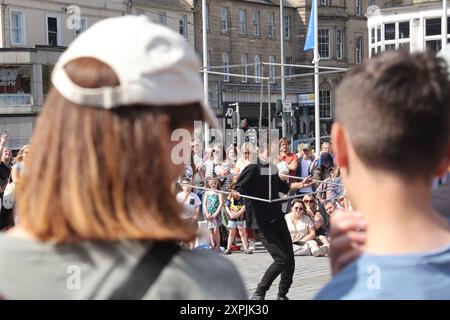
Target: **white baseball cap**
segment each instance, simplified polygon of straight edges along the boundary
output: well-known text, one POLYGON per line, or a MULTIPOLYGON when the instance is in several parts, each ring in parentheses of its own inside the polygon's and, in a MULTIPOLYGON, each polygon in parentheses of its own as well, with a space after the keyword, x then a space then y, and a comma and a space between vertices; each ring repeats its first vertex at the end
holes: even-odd
POLYGON ((152 106, 177 106, 195 103, 200 103, 202 107, 205 121, 215 127, 219 127, 217 119, 212 109, 204 103, 203 86, 199 72, 200 64, 196 54, 185 39, 175 32, 163 26, 153 23, 145 16, 125 16, 102 20, 91 27, 79 36, 60 57, 52 73, 52 82, 57 91, 68 100, 79 105, 109 109, 122 106, 137 104, 152 106), (80 87, 71 80, 64 69, 69 62, 80 58, 94 58, 109 66, 117 75, 121 85, 115 87, 87 88, 80 87))

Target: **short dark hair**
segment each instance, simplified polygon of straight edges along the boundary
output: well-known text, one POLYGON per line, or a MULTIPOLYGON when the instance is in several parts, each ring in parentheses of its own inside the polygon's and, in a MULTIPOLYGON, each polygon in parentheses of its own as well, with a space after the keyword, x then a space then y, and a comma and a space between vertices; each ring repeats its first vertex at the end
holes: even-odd
POLYGON ((408 175, 429 177, 437 167, 443 156, 450 137, 450 88, 445 61, 429 53, 410 54, 403 51, 386 53, 368 60, 362 65, 349 72, 338 89, 336 95, 336 121, 345 127, 356 152, 365 164, 372 167, 397 173, 402 176, 408 175), (420 154, 421 162, 418 166, 418 153, 424 145, 428 149, 420 154))

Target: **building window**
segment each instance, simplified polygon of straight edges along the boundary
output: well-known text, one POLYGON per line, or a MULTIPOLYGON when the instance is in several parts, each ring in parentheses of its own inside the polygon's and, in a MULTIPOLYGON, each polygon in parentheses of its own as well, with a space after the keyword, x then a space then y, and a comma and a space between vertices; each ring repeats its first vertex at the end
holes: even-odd
POLYGON ((355 0, 355 15, 360 16, 361 14, 361 0, 355 0))
POLYGON ((242 82, 247 82, 248 80, 248 55, 247 53, 243 53, 242 55, 241 53, 241 60, 242 70, 242 74, 244 77, 242 78, 242 82))
POLYGON ((206 4, 206 29, 208 33, 210 31, 209 16, 209 6, 210 5, 206 4))
POLYGON ((167 26, 167 14, 164 12, 160 12, 159 15, 159 23, 162 25, 167 26))
POLYGON ((368 6, 371 6, 375 5, 375 0, 368 0, 368 6))
POLYGON ((10 14, 11 26, 11 44, 20 45, 26 45, 25 24, 24 13, 21 11, 11 10, 10 14))
POLYGON ((441 30, 441 19, 440 17, 438 18, 426 19, 425 24, 425 41, 426 49, 436 52, 440 51, 442 47, 441 30))
POLYGON ((381 25, 377 25, 376 28, 376 42, 380 42, 381 40, 381 25))
POLYGON ((343 59, 343 49, 344 39, 343 41, 344 34, 344 30, 341 29, 336 31, 336 55, 337 59, 343 59))
MULTIPOLYGON (((291 76, 293 73, 293 68, 292 66, 289 66, 285 67, 285 78, 286 80, 290 80, 292 79, 291 76)), ((291 65, 293 64, 293 58, 291 57, 286 57, 286 64, 291 65)))
MULTIPOLYGON (((261 55, 256 55, 254 56, 255 70, 255 77, 261 77, 261 55)), ((261 81, 261 79, 259 78, 255 78, 255 83, 260 83, 261 81)))
POLYGON ((432 51, 436 53, 440 51, 442 47, 442 40, 440 39, 438 40, 427 40, 426 43, 426 47, 427 49, 432 51))
POLYGON ((269 60, 270 66, 269 71, 270 83, 275 83, 276 70, 275 61, 275 57, 273 56, 269 56, 269 60))
POLYGON ((410 51, 410 46, 409 42, 405 42, 407 43, 400 43, 399 46, 399 50, 403 50, 409 53, 410 51))
POLYGON ((87 30, 88 26, 88 21, 86 17, 82 17, 80 20, 80 22, 79 29, 75 29, 75 37, 77 37, 82 33, 87 30))
POLYGON ((329 35, 330 31, 329 29, 319 29, 318 40, 318 45, 320 58, 325 59, 330 59, 330 39, 329 35))
POLYGON ((188 38, 188 30, 187 15, 181 15, 179 18, 179 33, 186 38, 188 38))
POLYGON ((331 119, 331 94, 329 90, 320 90, 319 94, 320 116, 321 119, 331 119))
POLYGON ((399 39, 406 39, 410 37, 410 25, 409 21, 405 22, 400 22, 399 25, 399 39))
POLYGON ((145 15, 145 10, 140 8, 136 8, 135 11, 135 15, 138 16, 145 15))
POLYGON ((253 19, 254 35, 256 36, 260 36, 260 12, 258 11, 253 14, 253 19))
POLYGON ((332 1, 329 0, 320 0, 319 2, 319 6, 330 6, 330 2, 332 1))
POLYGON ((355 40, 355 62, 356 64, 360 64, 362 61, 363 40, 362 36, 357 36, 355 40))
POLYGON ((391 40, 395 40, 396 35, 395 34, 395 23, 384 24, 384 40, 386 41, 391 40))
POLYGON ((247 25, 246 10, 241 9, 239 10, 240 22, 240 34, 245 35, 247 34, 247 25))
POLYGON ((275 35, 275 25, 274 27, 275 21, 275 17, 274 13, 270 13, 268 17, 268 37, 272 39, 274 39, 275 35))
POLYGON ((229 30, 229 11, 227 7, 222 7, 220 8, 221 26, 221 31, 224 32, 228 32, 229 30))
POLYGON ((224 67, 223 72, 225 73, 223 81, 228 82, 230 81, 229 74, 228 74, 230 69, 229 68, 229 56, 228 52, 223 52, 222 55, 222 63, 224 67))
POLYGON ((432 19, 426 19, 426 36, 441 35, 441 18, 434 18, 432 19))
POLYGON ((291 37, 291 16, 289 15, 285 15, 284 18, 284 36, 286 39, 290 39, 291 37))
POLYGON ((50 46, 60 46, 61 42, 59 30, 59 17, 57 17, 47 16, 47 44, 50 46))
POLYGON ((208 50, 207 53, 207 70, 210 71, 211 69, 211 50, 208 50))

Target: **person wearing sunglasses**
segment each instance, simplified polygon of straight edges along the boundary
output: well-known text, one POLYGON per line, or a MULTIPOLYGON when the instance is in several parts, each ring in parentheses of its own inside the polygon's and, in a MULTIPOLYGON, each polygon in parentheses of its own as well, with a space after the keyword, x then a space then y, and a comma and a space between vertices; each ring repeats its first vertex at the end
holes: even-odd
POLYGON ((328 248, 324 247, 319 247, 317 242, 315 241, 316 235, 315 227, 314 223, 306 213, 306 207, 302 200, 298 199, 294 199, 291 203, 291 212, 284 216, 292 239, 294 254, 297 255, 312 255, 316 257, 323 256, 328 253, 328 248))

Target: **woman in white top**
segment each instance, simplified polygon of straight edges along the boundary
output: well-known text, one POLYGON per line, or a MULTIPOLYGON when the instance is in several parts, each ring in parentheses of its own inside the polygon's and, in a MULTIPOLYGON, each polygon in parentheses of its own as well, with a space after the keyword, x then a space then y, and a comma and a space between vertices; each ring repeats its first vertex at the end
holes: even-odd
POLYGON ((294 252, 295 255, 305 255, 322 256, 328 253, 328 247, 323 247, 319 248, 318 243, 314 240, 316 236, 315 231, 314 223, 309 216, 305 214, 306 210, 305 204, 299 199, 294 199, 291 203, 291 212, 284 216, 292 239, 294 252))

